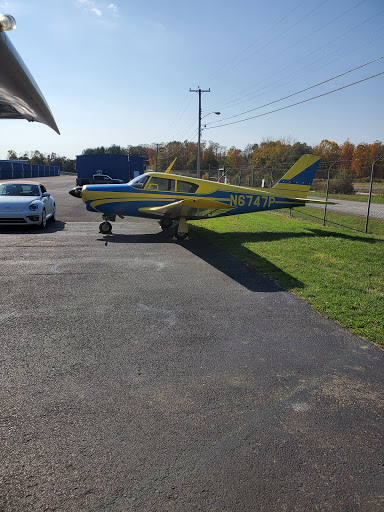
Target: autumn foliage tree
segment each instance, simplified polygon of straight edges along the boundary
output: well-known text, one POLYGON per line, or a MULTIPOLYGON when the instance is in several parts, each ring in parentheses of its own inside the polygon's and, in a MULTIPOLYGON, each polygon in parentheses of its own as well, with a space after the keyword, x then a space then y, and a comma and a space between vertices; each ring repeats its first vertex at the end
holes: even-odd
MULTIPOLYGON (((256 186, 257 181, 263 179, 270 183, 274 183, 304 154, 310 153, 321 156, 321 170, 331 169, 331 178, 348 175, 356 179, 364 179, 370 176, 372 164, 376 162, 375 178, 384 178, 384 160, 378 160, 384 153, 384 146, 379 140, 371 144, 363 143, 355 145, 347 139, 341 146, 334 141, 323 139, 317 146, 312 147, 303 142, 293 141, 289 139, 274 140, 270 139, 265 139, 258 143, 248 144, 244 150, 232 146, 228 149, 212 141, 201 141, 201 170, 215 177, 219 168, 225 167, 229 178, 235 183, 256 186)), ((166 143, 159 143, 121 146, 116 144, 83 149, 82 154, 94 154, 107 153, 143 156, 145 163, 153 169, 165 170, 174 158, 178 157, 173 170, 182 171, 188 170, 192 172, 196 170, 197 162, 197 143, 189 141, 173 141, 166 143)), ((33 163, 59 165, 64 172, 75 172, 75 161, 58 155, 56 153, 44 154, 37 150, 18 155, 14 150, 8 150, 8 159, 23 159, 33 163)))

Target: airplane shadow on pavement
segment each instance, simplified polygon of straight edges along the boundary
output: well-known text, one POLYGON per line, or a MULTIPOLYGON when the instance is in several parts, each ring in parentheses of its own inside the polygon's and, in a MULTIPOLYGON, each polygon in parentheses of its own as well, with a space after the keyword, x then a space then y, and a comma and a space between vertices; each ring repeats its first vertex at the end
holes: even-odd
MULTIPOLYGON (((158 243, 163 244, 176 244, 181 246, 193 254, 221 272, 237 282, 252 292, 280 292, 284 290, 270 279, 265 277, 256 270, 237 260, 231 256, 228 252, 209 241, 199 236, 195 231, 191 230, 189 234, 189 240, 185 240, 181 241, 173 239, 172 234, 168 232, 161 232, 153 234, 113 234, 102 236, 96 240, 102 241, 107 246, 111 243, 130 244, 134 243, 139 244, 149 243, 154 244, 158 243)), ((267 264, 269 268, 276 275, 284 276, 285 280, 289 279, 290 285, 299 288, 304 287, 303 283, 283 271, 263 258, 259 257, 263 262, 264 269, 267 264)), ((252 252, 253 258, 256 256, 252 252)), ((243 249, 251 253, 247 249, 243 249)))
MULTIPOLYGON (((138 243, 169 243, 181 245, 187 250, 251 291, 258 292, 274 292, 284 290, 271 279, 265 277, 256 270, 233 258, 226 250, 219 247, 207 239, 212 232, 200 227, 200 232, 207 232, 207 238, 202 238, 193 228, 189 234, 189 240, 179 241, 174 239, 171 232, 164 231, 153 234, 114 234, 103 236, 98 240, 103 241, 106 246, 110 243, 121 243, 125 244, 138 243)), ((347 235, 343 233, 313 229, 306 233, 286 232, 260 232, 256 233, 244 232, 231 233, 231 243, 238 243, 241 248, 241 257, 243 261, 251 260, 263 268, 272 276, 276 276, 276 280, 286 283, 286 289, 303 288, 304 284, 266 259, 256 254, 243 246, 244 242, 270 241, 297 238, 303 238, 323 236, 357 240, 363 243, 382 243, 382 241, 362 234, 347 235)), ((224 238, 227 234, 219 235, 215 237, 224 238)))

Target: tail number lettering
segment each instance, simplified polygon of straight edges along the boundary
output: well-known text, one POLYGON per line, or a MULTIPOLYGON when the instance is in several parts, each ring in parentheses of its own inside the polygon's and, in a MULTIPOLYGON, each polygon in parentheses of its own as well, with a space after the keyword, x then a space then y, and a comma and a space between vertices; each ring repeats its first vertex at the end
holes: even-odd
POLYGON ((258 195, 257 196, 251 195, 232 195, 231 193, 230 200, 230 205, 237 207, 245 207, 243 206, 251 207, 253 206, 260 207, 261 203, 263 208, 270 208, 275 202, 275 198, 271 196, 266 196, 262 197, 258 195))

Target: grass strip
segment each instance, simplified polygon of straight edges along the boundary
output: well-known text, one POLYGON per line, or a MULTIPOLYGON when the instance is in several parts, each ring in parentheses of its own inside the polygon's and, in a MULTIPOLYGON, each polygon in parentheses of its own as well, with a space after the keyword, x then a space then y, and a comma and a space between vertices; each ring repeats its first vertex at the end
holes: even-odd
POLYGON ((196 221, 190 223, 199 234, 226 250, 237 259, 256 269, 276 282, 282 287, 301 297, 322 315, 338 322, 352 332, 376 343, 384 349, 384 240, 378 236, 354 232, 342 227, 317 225, 309 221, 296 219, 275 211, 255 214, 247 214, 196 221))

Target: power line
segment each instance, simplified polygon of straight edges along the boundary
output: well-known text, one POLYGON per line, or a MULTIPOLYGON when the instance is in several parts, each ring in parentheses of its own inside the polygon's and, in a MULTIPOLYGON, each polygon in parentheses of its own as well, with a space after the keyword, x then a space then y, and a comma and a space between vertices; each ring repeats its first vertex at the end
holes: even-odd
MULTIPOLYGON (((283 32, 279 34, 271 40, 259 48, 254 52, 237 63, 235 64, 230 68, 225 71, 227 72, 235 68, 254 55, 264 49, 271 44, 281 37, 286 33, 312 14, 326 3, 329 1, 325 0, 322 2, 311 11, 307 14, 305 15, 283 32)), ((362 0, 363 2, 368 0, 362 0)))
MULTIPOLYGON (((375 59, 371 61, 352 69, 321 82, 279 99, 240 113, 223 119, 220 122, 237 117, 273 104, 284 100, 294 96, 302 93, 306 91, 324 84, 345 75, 362 68, 368 65, 378 61, 384 58, 384 56, 375 59)), ((212 122, 206 125, 210 125, 218 123, 212 122)))
MULTIPOLYGON (((337 40, 377 17, 384 12, 384 9, 378 13, 368 18, 362 22, 356 25, 342 34, 339 34, 337 37, 298 60, 295 61, 297 63, 316 53, 337 40)), ((274 84, 269 84, 256 91, 249 93, 221 104, 216 107, 211 107, 223 110, 224 109, 242 102, 250 101, 244 98, 254 95, 257 92, 266 88, 274 84)), ((308 67, 349 46, 353 41, 346 45, 337 49, 325 56, 301 68, 299 71, 304 70, 308 67)), ((267 79, 264 79, 242 90, 244 92, 260 84, 267 79)), ((292 67, 289 65, 270 76, 272 77, 278 75, 283 71, 292 67)), ((345 55, 347 55, 355 51, 377 40, 376 39, 358 48, 353 50, 345 55)), ((296 71, 284 78, 286 78, 296 74, 298 71, 296 71)), ((271 58, 263 62, 264 64, 274 59, 271 58)), ((375 31, 379 29, 384 25, 381 25, 373 30, 375 31)), ((277 83, 284 79, 282 78, 273 83, 277 83)), ((281 53, 284 53, 288 50, 286 49, 281 53)), ((372 30, 367 33, 371 34, 372 30)), ((355 41, 360 39, 358 37, 355 41)), ((329 63, 322 66, 328 65, 329 63)))
POLYGON ((384 74, 384 70, 383 72, 376 74, 364 79, 355 82, 320 95, 311 98, 277 109, 261 114, 254 116, 241 120, 235 121, 228 123, 210 127, 206 127, 205 130, 211 129, 218 128, 247 121, 286 109, 291 108, 297 105, 305 103, 333 93, 363 82, 384 74))
POLYGON ((274 25, 269 28, 260 36, 250 44, 243 50, 238 54, 236 55, 226 63, 224 64, 213 73, 209 76, 209 78, 213 77, 216 73, 217 74, 229 64, 235 60, 239 57, 258 42, 259 41, 274 28, 276 27, 302 5, 305 1, 306 0, 303 0, 293 9, 286 15, 282 18, 274 25))
POLYGON ((168 128, 165 133, 166 137, 170 133, 175 130, 180 121, 181 121, 182 117, 189 106, 192 100, 192 97, 189 97, 188 93, 187 93, 184 98, 182 103, 179 108, 177 113, 174 119, 170 124, 168 128), (184 105, 187 100, 187 97, 189 100, 184 108, 184 105))

